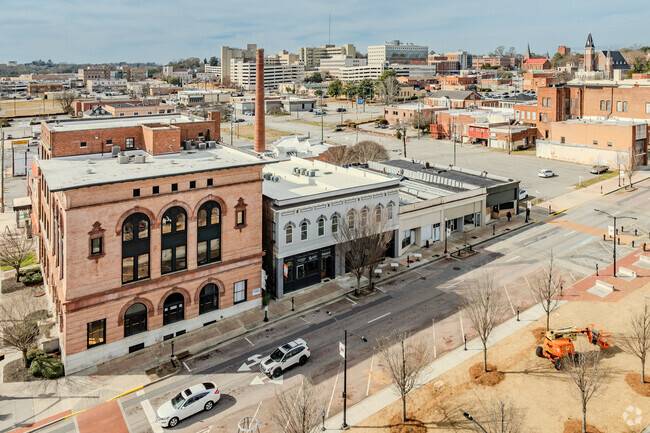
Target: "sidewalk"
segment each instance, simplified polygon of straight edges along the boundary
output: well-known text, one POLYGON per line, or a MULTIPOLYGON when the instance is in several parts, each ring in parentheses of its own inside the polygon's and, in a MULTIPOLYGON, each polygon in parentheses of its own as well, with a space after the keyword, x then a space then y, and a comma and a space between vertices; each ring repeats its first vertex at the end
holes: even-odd
MULTIPOLYGON (((462 346, 451 351, 429 365, 422 374, 420 386, 432 381, 453 368, 468 360, 482 351, 482 345, 479 338, 467 342, 467 351, 462 346)), ((401 399, 393 388, 389 386, 349 408, 347 412, 346 421, 349 426, 354 426, 393 403, 401 399)), ((488 348, 537 320, 545 315, 542 305, 538 304, 520 314, 520 322, 514 317, 495 328, 489 337, 488 348)), ((343 416, 341 412, 325 422, 326 430, 332 432, 343 432, 342 426, 343 416)))

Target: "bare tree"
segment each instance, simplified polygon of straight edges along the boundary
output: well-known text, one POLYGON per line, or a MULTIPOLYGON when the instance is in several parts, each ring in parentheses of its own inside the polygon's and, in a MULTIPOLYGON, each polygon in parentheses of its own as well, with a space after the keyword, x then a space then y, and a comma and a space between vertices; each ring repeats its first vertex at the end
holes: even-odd
POLYGON ((0 329, 2 332, 2 345, 5 347, 11 347, 21 351, 25 367, 28 368, 26 355, 28 350, 37 343, 41 333, 38 323, 38 317, 34 314, 39 308, 39 303, 30 290, 24 290, 13 296, 5 300, 0 306, 0 329))
POLYGON ((16 273, 16 282, 20 282, 20 269, 22 265, 26 260, 33 249, 34 239, 26 237, 26 234, 18 230, 19 229, 13 230, 7 229, 0 237, 0 265, 4 266, 8 266, 14 269, 16 273))
POLYGON ((650 349, 650 311, 647 304, 643 307, 643 311, 631 312, 628 324, 629 334, 624 338, 620 338, 620 347, 626 352, 639 358, 641 365, 641 379, 642 383, 646 383, 645 378, 645 366, 646 358, 650 349))
POLYGON ((72 105, 76 97, 74 93, 72 92, 64 91, 61 95, 59 101, 59 103, 63 110, 66 114, 71 114, 72 110, 72 105))
POLYGON ((643 164, 643 153, 638 152, 635 145, 633 145, 629 153, 629 157, 626 161, 624 160, 622 164, 625 170, 626 175, 628 178, 629 187, 632 188, 633 187, 632 178, 635 172, 637 172, 643 164))
POLYGON ((566 364, 568 368, 565 369, 567 375, 574 391, 582 406, 582 432, 587 433, 586 429, 587 423, 587 406, 592 397, 598 393, 607 377, 610 372, 600 364, 601 356, 599 351, 589 351, 581 353, 577 356, 566 356, 567 360, 566 364))
POLYGON ((552 250, 551 252, 549 265, 540 272, 536 277, 532 285, 532 290, 539 296, 543 308, 546 314, 546 330, 549 331, 550 319, 551 313, 558 307, 559 303, 556 297, 559 294, 561 282, 554 268, 554 260, 552 250))
POLYGON ((342 244, 345 251, 346 268, 356 277, 357 282, 354 295, 360 294, 360 280, 366 271, 372 270, 372 274, 379 258, 383 256, 392 233, 386 232, 387 226, 383 217, 381 222, 377 222, 375 215, 371 215, 367 208, 360 209, 350 209, 345 217, 341 218, 335 238, 338 242, 342 244))
POLYGON ((491 275, 487 273, 483 273, 479 278, 466 283, 463 293, 463 300, 462 305, 466 310, 470 320, 482 343, 483 347, 484 361, 483 359, 484 372, 487 372, 487 344, 489 336, 504 314, 504 305, 502 291, 498 289, 491 275))
POLYGON ((377 93, 383 96, 386 105, 391 105, 396 97, 399 93, 399 83, 394 75, 388 75, 388 76, 378 79, 375 84, 376 89, 377 93))
POLYGON ((273 105, 267 110, 267 114, 276 115, 284 113, 284 111, 282 107, 277 105, 273 105))
MULTIPOLYGON (((489 433, 518 433, 522 430, 523 416, 510 401, 495 393, 487 398, 479 398, 479 412, 481 416, 480 425, 489 433)), ((482 431, 479 426, 476 426, 476 431, 482 431)))
POLYGON ((375 141, 369 140, 363 140, 350 148, 349 162, 357 162, 365 164, 369 161, 385 161, 389 159, 389 155, 385 148, 375 141))
POLYGON ((431 361, 431 356, 427 344, 423 342, 406 341, 407 335, 404 333, 395 332, 395 333, 378 341, 378 346, 390 379, 392 384, 400 395, 402 402, 402 422, 406 422, 406 397, 416 386, 425 368, 431 361))
POLYGON ((342 165, 348 163, 348 158, 349 148, 343 144, 338 146, 333 146, 328 149, 319 156, 318 159, 327 163, 338 165, 342 165))
POLYGON ((413 127, 417 129, 421 130, 425 132, 429 130, 431 125, 433 122, 433 111, 429 111, 424 113, 417 113, 411 118, 410 122, 413 127))
POLYGON ((381 207, 377 207, 374 212, 367 216, 369 220, 367 223, 368 227, 367 232, 367 244, 369 247, 366 253, 366 262, 365 267, 367 274, 370 288, 374 289, 373 283, 375 272, 380 262, 385 256, 387 248, 393 236, 392 229, 388 224, 388 215, 384 216, 384 211, 381 207))
POLYGON ((311 433, 320 420, 323 404, 318 393, 313 384, 309 379, 304 379, 301 387, 296 391, 290 391, 276 395, 272 420, 278 431, 286 433, 311 433))

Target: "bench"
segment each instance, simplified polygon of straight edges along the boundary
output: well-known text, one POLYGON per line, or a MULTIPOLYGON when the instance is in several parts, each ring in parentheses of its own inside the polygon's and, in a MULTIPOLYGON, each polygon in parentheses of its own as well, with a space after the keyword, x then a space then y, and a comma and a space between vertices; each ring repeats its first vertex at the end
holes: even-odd
POLYGON ((619 267, 619 273, 625 276, 630 277, 633 279, 637 277, 637 272, 630 269, 622 267, 619 267))
POLYGON ((420 261, 421 257, 422 259, 422 254, 420 253, 415 253, 413 254, 416 259, 416 261, 420 261))
POLYGON ((613 284, 608 283, 604 281, 598 280, 596 280, 596 287, 600 288, 611 293, 612 292, 614 291, 614 287, 613 284))
POLYGON ((399 267, 399 263, 391 263, 390 267, 391 266, 393 268, 397 268, 399 267))

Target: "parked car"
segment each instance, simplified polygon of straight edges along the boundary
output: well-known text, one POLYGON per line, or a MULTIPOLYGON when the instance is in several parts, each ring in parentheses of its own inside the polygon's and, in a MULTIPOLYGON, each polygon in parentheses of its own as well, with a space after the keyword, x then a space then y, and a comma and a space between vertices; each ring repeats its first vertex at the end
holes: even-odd
POLYGON ((528 198, 528 194, 526 190, 520 188, 519 193, 519 200, 526 200, 528 198))
POLYGON ((375 122, 374 124, 374 128, 379 128, 380 127, 379 123, 375 122))
POLYGON ((538 176, 541 177, 546 178, 555 176, 555 174, 552 170, 548 169, 541 169, 540 171, 539 169, 538 176))
POLYGON ((8 140, 13 139, 13 138, 12 134, 8 134, 7 137, 8 140))
POLYGON ((384 124, 382 126, 381 124, 381 129, 388 129, 388 125, 384 124))
POLYGON ((182 391, 158 408, 156 415, 157 422, 163 427, 175 427, 180 421, 204 410, 210 411, 219 400, 220 396, 219 390, 213 382, 205 382, 193 386, 182 391))
POLYGON ((605 173, 608 171, 609 167, 606 165, 595 165, 591 168, 590 173, 594 174, 598 174, 605 173))
POLYGON ((337 110, 335 111, 340 112, 346 112, 346 109, 344 108, 337 108, 337 110))
POLYGON ((242 122, 245 122, 246 120, 242 118, 239 118, 234 120, 236 123, 242 122))
POLYGON ((271 377, 278 377, 289 368, 297 364, 304 365, 310 356, 310 349, 304 339, 298 338, 277 348, 268 356, 262 359, 260 366, 261 372, 271 377))

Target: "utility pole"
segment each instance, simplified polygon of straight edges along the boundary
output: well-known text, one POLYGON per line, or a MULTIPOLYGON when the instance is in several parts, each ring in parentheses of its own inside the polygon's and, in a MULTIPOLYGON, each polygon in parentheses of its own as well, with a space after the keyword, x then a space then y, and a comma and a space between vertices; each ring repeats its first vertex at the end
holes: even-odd
POLYGON ((343 392, 342 396, 343 398, 343 416, 342 429, 344 430, 348 428, 346 421, 347 397, 347 392, 346 394, 347 386, 347 329, 345 329, 344 332, 344 373, 343 392))
POLYGON ((5 188, 4 181, 5 183, 4 166, 5 153, 4 142, 4 132, 2 129, 2 125, 0 122, 0 139, 2 155, 1 160, 1 179, 2 183, 1 188, 2 188, 1 195, 1 212, 4 213, 5 209, 5 188))
POLYGON ((324 118, 323 99, 323 95, 321 94, 321 138, 321 144, 324 144, 324 118))
POLYGON ((617 257, 616 253, 617 239, 617 230, 616 223, 617 219, 625 218, 630 219, 637 220, 637 217, 625 216, 616 216, 612 215, 607 212, 598 209, 594 209, 594 211, 602 213, 609 217, 613 219, 614 228, 613 243, 613 275, 616 279, 617 267, 616 263, 617 257))

